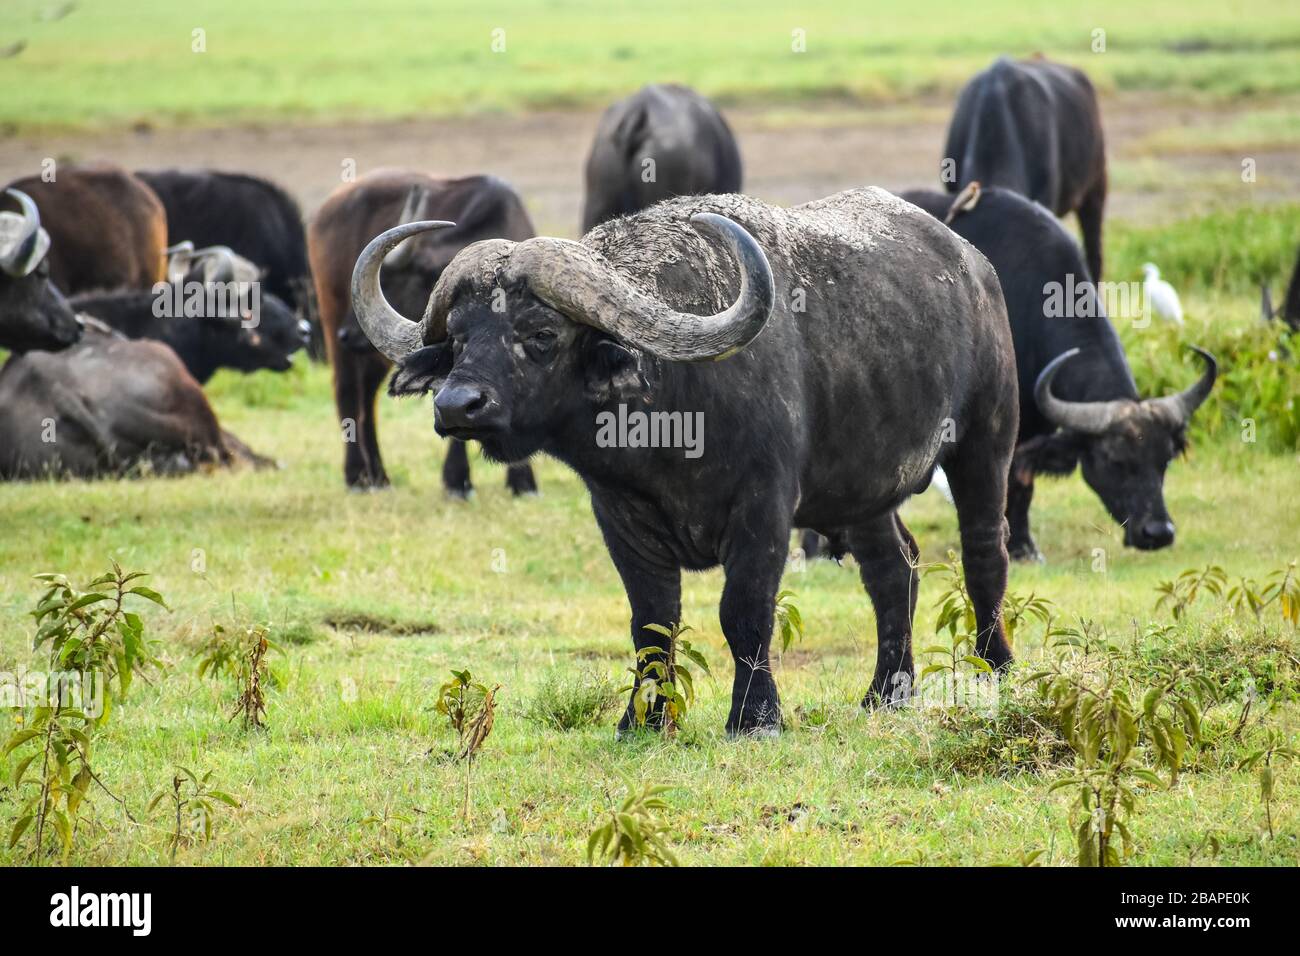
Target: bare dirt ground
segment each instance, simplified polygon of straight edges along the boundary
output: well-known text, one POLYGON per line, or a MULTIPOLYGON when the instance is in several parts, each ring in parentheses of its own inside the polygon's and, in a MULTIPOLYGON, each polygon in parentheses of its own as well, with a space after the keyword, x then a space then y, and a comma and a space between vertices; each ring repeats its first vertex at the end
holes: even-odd
MULTIPOLYGON (((65 161, 110 160, 130 168, 205 167, 239 170, 272 178, 294 193, 309 216, 352 168, 359 174, 383 166, 409 166, 444 174, 496 173, 520 190, 540 232, 572 237, 578 229, 584 162, 599 110, 315 126, 144 129, 93 134, 9 137, 0 143, 0 182, 36 172, 45 156, 65 161)), ((795 204, 858 185, 877 184, 893 190, 936 184, 951 104, 938 101, 885 109, 826 103, 768 111, 751 107, 727 109, 746 164, 745 191, 780 204, 795 204)), ((1103 101, 1112 183, 1109 216, 1130 220, 1157 221, 1194 211, 1207 202, 1266 203, 1296 199, 1295 183, 1300 180, 1300 151, 1293 148, 1160 147, 1155 140, 1161 132, 1178 131, 1180 142, 1213 141, 1214 134, 1241 114, 1243 107, 1181 103, 1148 96, 1125 95, 1103 101), (1247 187, 1241 183, 1241 161, 1247 154, 1258 161, 1258 182, 1247 187)))

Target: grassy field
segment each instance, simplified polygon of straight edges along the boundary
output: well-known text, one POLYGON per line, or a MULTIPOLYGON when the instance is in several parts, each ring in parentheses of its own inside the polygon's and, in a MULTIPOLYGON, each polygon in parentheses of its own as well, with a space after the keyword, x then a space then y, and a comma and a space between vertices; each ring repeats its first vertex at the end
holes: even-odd
POLYGON ((310 3, 240 0, 178 4, 146 0, 81 0, 68 16, 53 19, 61 0, 10 0, 0 8, 0 48, 23 41, 25 49, 0 63, 0 123, 12 129, 186 123, 217 125, 246 120, 322 121, 598 104, 652 79, 685 81, 726 103, 844 97, 875 102, 950 92, 998 55, 1041 52, 1085 67, 1102 90, 1147 90, 1216 98, 1300 94, 1300 7, 1282 0, 1159 0, 1146 4, 1101 0, 1080 8, 1050 2, 973 4, 952 0, 918 4, 756 1, 703 4, 681 0, 658 0, 650 17, 641 4, 611 4, 597 0, 507 0, 499 2, 392 0, 320 0, 310 3), (1105 52, 1094 52, 1095 30, 1105 32, 1105 52), (200 29, 203 52, 194 51, 200 29))
MULTIPOLYGON (((383 402, 381 438, 396 487, 381 494, 344 493, 339 443, 326 369, 300 364, 284 376, 221 374, 209 389, 225 425, 284 468, 169 480, 40 483, 0 487, 0 672, 30 664, 32 572, 59 570, 87 580, 114 560, 148 572, 173 609, 143 612, 166 666, 134 688, 97 745, 97 770, 135 819, 101 793, 85 813, 72 860, 82 863, 167 863, 169 814, 144 808, 180 765, 207 772, 243 806, 218 812, 213 840, 181 848, 176 861, 189 864, 385 863, 581 863, 589 832, 629 786, 651 781, 672 785, 663 817, 683 863, 1014 863, 1038 849, 1043 863, 1074 861, 1068 796, 1048 791, 1070 768, 1053 729, 1036 721, 1022 666, 1007 687, 1000 718, 914 709, 866 714, 857 705, 874 667, 874 619, 853 567, 821 562, 788 573, 808 634, 775 665, 789 725, 778 741, 729 741, 723 734, 732 668, 717 621, 718 571, 684 579, 684 611, 715 671, 679 737, 613 741, 614 714, 566 732, 527 719, 536 702, 559 699, 554 683, 618 682, 629 663, 625 597, 595 528, 581 483, 556 463, 540 462, 541 498, 514 501, 504 490, 502 468, 474 461, 478 496, 468 504, 444 499, 437 480, 441 454, 427 404, 383 402), (248 732, 228 719, 236 695, 229 681, 200 680, 196 664, 212 629, 265 621, 284 650, 271 659, 288 683, 269 693, 268 729, 248 732), (431 703, 450 670, 464 668, 501 688, 496 726, 474 768, 472 819, 460 817, 463 766, 444 758, 455 738, 431 703)), ((1200 666, 1224 695, 1205 718, 1205 739, 1176 788, 1147 791, 1132 822, 1135 864, 1294 864, 1300 861, 1300 766, 1279 764, 1272 840, 1266 839, 1256 776, 1234 766, 1273 727, 1294 738, 1300 718, 1300 638, 1274 611, 1261 622, 1204 598, 1168 633, 1148 630, 1171 619, 1153 611, 1158 583, 1210 562, 1258 579, 1300 555, 1295 362, 1268 358, 1276 342, 1257 322, 1250 275, 1281 272, 1292 254, 1296 209, 1183 222, 1161 230, 1115 229, 1115 274, 1128 275, 1153 248, 1166 260, 1216 240, 1239 259, 1188 273, 1183 293, 1189 317, 1183 337, 1219 351, 1225 380, 1197 419, 1190 455, 1171 466, 1165 495, 1180 532, 1174 549, 1146 554, 1122 549, 1119 531, 1078 477, 1040 484, 1034 518, 1047 564, 1013 568, 1011 590, 1050 598, 1064 622, 1093 621, 1121 644, 1134 676, 1155 660, 1200 666), (1247 677, 1264 692, 1239 739, 1233 737, 1247 677), (1241 441, 1241 417, 1257 418, 1258 441, 1241 441)), ((1181 387, 1195 373, 1171 329, 1123 330, 1143 388, 1181 387)), ((958 546, 953 512, 932 493, 907 505, 907 518, 929 561, 958 546)), ((917 620, 917 647, 933 644, 937 582, 925 579, 917 620)), ((12 762, 0 760, 0 831, 13 821, 12 762)), ((1022 663, 1042 657, 1042 627, 1025 626, 1015 640, 1022 663)), ((0 848, 0 863, 21 861, 20 851, 0 848)))

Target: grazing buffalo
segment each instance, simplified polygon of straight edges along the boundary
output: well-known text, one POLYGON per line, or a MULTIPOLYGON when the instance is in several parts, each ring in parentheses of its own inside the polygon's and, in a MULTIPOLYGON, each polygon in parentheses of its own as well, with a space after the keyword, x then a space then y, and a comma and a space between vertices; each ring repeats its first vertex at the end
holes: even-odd
POLYGON ((1099 282, 1102 276, 1102 227, 1107 181, 1104 141, 1096 93, 1084 72, 1039 58, 1016 62, 1004 57, 972 79, 961 92, 949 130, 944 156, 955 163, 954 177, 946 177, 946 189, 954 194, 973 181, 1010 189, 1042 204, 1058 216, 1077 211, 1090 277, 1099 282))
POLYGON ((194 251, 179 275, 147 292, 126 291, 84 294, 72 297, 71 304, 80 313, 88 313, 128 338, 159 340, 171 347, 197 382, 205 384, 220 367, 249 372, 265 369, 280 372, 290 369, 293 353, 307 345, 310 328, 276 296, 263 290, 254 295, 238 278, 237 259, 229 249, 218 247, 194 251))
POLYGON ((48 252, 50 245, 49 235, 41 226, 38 208, 26 194, 16 190, 8 190, 9 195, 19 204, 22 213, 0 212, 0 348, 20 352, 36 349, 56 350, 76 342, 81 336, 82 326, 60 292, 49 280, 48 252))
POLYGON ((122 288, 148 288, 164 277, 168 230, 163 206, 151 189, 126 170, 105 163, 78 167, 58 166, 54 180, 47 182, 37 175, 16 181, 12 186, 30 196, 38 208, 42 224, 52 240, 48 257, 51 281, 65 293, 122 288))
MULTIPOLYGON (((489 175, 440 180, 414 171, 378 171, 334 192, 309 227, 309 249, 327 351, 333 368, 336 403, 345 438, 344 479, 350 488, 378 488, 390 483, 381 459, 375 425, 375 396, 392 363, 372 346, 360 328, 348 298, 352 266, 370 238, 396 224, 436 216, 456 219, 457 228, 412 240, 391 252, 384 278, 385 294, 401 308, 419 312, 444 269, 465 244, 492 237, 519 241, 534 236, 534 228, 517 194, 504 182, 489 175)), ((467 498, 473 490, 465 443, 453 439, 444 462, 443 481, 448 494, 467 498)), ((528 464, 509 467, 506 482, 515 495, 536 492, 536 483, 528 464)))
POLYGON ((311 284, 302 214, 295 200, 278 185, 249 175, 208 170, 169 170, 136 173, 156 192, 165 207, 168 233, 172 243, 187 240, 200 247, 225 246, 263 269, 262 288, 292 308, 306 315, 311 284))
POLYGON ((586 190, 582 226, 584 232, 612 218, 637 212, 663 199, 683 195, 740 192, 742 177, 740 153, 728 124, 714 106, 697 92, 681 85, 649 85, 609 107, 600 120, 586 166, 586 190))
POLYGON ((81 342, 59 352, 36 351, 11 357, 0 371, 0 477, 7 480, 58 477, 91 477, 139 472, 178 474, 245 461, 258 465, 269 464, 221 428, 199 384, 187 372, 173 351, 159 342, 129 341, 91 321, 81 342))
MULTIPOLYGON (((726 573, 719 618, 736 666, 728 731, 775 732, 782 716, 769 656, 774 609, 793 524, 845 534, 876 610, 880 646, 867 703, 896 700, 911 688, 916 545, 894 510, 928 482, 937 461, 945 464, 959 513, 967 584, 978 618, 977 652, 999 669, 1012 660, 999 614, 1008 568, 1004 515, 1006 478, 1018 423, 1014 354, 996 274, 979 252, 931 218, 882 190, 870 187, 785 210, 739 195, 678 198, 596 228, 577 242, 548 238, 479 242, 463 250, 443 273, 417 324, 385 302, 380 282, 382 260, 401 241, 451 224, 425 221, 388 230, 369 244, 356 264, 352 299, 366 334, 398 367, 389 389, 395 396, 434 392, 434 428, 443 435, 479 441, 490 458, 516 462, 542 451, 570 465, 588 486, 595 516, 630 600, 632 639, 638 650, 662 645, 647 625, 680 622, 680 572, 722 565, 726 573)), ((635 720, 630 704, 619 727, 635 720)))
POLYGON ((1007 491, 1011 554, 1020 560, 1041 558, 1030 532, 1029 513, 1035 474, 1064 475, 1080 466, 1085 480, 1124 529, 1125 545, 1153 550, 1172 544, 1176 532, 1163 500, 1163 478, 1170 461, 1185 448, 1188 422, 1214 385, 1218 365, 1210 354, 1195 348, 1206 364, 1200 380, 1179 395, 1141 400, 1116 330, 1087 276, 1077 243, 1047 210, 1009 190, 973 187, 955 201, 941 193, 926 191, 905 192, 902 196, 941 219, 949 218, 952 229, 982 252, 997 270, 1007 307, 1016 354, 1020 392, 1020 433, 1007 491), (1059 292, 1074 305, 1062 316, 1050 303, 1059 292))

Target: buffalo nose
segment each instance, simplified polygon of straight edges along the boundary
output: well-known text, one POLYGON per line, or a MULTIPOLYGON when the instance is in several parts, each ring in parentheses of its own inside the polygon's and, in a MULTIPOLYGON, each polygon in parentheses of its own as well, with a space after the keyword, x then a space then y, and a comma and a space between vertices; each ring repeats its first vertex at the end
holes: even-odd
POLYGON ((1166 547, 1173 543, 1175 536, 1175 527, 1172 522, 1167 519, 1154 519, 1144 523, 1142 527, 1142 535, 1146 548, 1161 548, 1166 547))
POLYGON ((446 429, 469 429, 482 425, 494 404, 484 390, 474 385, 459 384, 445 387, 438 392, 434 399, 437 421, 446 429))

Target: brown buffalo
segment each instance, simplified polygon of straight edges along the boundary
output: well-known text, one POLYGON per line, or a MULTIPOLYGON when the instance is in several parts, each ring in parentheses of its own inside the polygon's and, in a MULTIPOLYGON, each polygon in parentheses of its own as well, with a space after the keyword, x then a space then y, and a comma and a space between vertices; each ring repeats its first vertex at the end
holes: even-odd
POLYGON ((248 462, 257 465, 274 464, 250 451, 241 441, 222 429, 203 392, 176 354, 162 342, 127 340, 90 318, 82 341, 59 352, 35 351, 11 357, 0 371, 0 480, 58 477, 88 477, 142 473, 172 475, 248 462))
MULTIPOLYGON (((41 224, 50 236, 49 264, 51 281, 64 293, 123 288, 147 288, 165 278, 165 253, 168 238, 165 209, 149 186, 127 171, 107 163, 75 167, 58 167, 52 182, 36 175, 9 184, 29 196, 38 208, 41 224)), ((2 208, 20 211, 13 199, 6 199, 2 208)))
MULTIPOLYGON (((345 436, 345 481, 350 488, 377 488, 390 483, 380 456, 375 424, 375 397, 392 363, 372 347, 352 311, 349 292, 353 266, 372 237, 402 222, 434 219, 454 221, 457 226, 418 237, 396 248, 386 259, 382 285, 389 300, 411 313, 419 315, 441 273, 460 250, 474 241, 497 238, 520 241, 533 237, 534 228, 517 194, 505 182, 487 175, 445 180, 410 171, 382 170, 340 188, 326 202, 308 228, 308 249, 328 356, 333 369, 337 409, 345 436)), ((453 439, 443 467, 443 481, 448 493, 462 498, 473 492, 465 444, 453 439)), ((508 468, 507 485, 517 494, 536 492, 535 480, 527 463, 508 468)))

